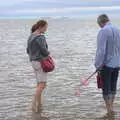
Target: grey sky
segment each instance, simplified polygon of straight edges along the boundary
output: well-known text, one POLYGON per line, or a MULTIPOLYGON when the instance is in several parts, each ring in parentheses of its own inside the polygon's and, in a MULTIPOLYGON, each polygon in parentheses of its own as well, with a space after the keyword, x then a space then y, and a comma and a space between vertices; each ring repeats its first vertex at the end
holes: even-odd
POLYGON ((67 14, 66 12, 73 14, 72 13, 72 9, 73 11, 74 12, 83 12, 87 13, 87 11, 86 11, 87 9, 89 14, 91 10, 92 14, 94 12, 109 12, 107 11, 113 12, 117 11, 116 12, 120 11, 119 6, 120 8, 120 0, 59 0, 61 1, 55 0, 8 0, 2 0, 0 3, 0 16, 19 16, 26 15, 26 16, 31 14, 36 15, 34 14, 43 15, 52 15, 52 11, 54 16, 56 11, 57 14, 57 11, 61 15, 67 14), (98 8, 101 7, 106 7, 102 9, 100 9, 98 8), (64 11, 62 10, 63 8, 65 9, 64 11), (90 6, 91 8, 91 9, 89 8, 90 6), (82 10, 81 8, 82 6, 82 10), (41 12, 42 10, 42 14, 41 12), (43 14, 44 13, 46 14, 43 14))

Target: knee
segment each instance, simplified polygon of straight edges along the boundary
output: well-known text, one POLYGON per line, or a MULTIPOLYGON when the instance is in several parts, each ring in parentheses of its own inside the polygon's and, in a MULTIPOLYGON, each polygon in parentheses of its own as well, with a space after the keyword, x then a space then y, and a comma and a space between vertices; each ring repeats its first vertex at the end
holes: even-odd
POLYGON ((41 92, 45 89, 46 85, 45 83, 40 83, 39 85, 38 83, 36 90, 37 92, 41 92))

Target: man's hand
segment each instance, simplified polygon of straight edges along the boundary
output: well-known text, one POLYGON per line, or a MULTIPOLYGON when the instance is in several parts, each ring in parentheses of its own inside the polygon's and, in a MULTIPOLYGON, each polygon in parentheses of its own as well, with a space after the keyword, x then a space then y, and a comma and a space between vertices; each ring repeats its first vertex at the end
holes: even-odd
POLYGON ((99 68, 98 69, 97 67, 96 72, 99 72, 104 68, 102 67, 99 68))

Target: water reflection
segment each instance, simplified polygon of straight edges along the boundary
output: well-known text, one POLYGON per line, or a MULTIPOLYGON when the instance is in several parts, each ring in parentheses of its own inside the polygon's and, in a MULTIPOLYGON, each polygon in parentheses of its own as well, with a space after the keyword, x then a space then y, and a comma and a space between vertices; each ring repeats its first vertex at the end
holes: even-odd
POLYGON ((99 118, 94 119, 97 120, 117 120, 115 118, 115 114, 113 114, 109 116, 106 114, 105 115, 99 118))
POLYGON ((38 113, 32 112, 32 120, 51 120, 49 118, 42 115, 42 111, 38 113))

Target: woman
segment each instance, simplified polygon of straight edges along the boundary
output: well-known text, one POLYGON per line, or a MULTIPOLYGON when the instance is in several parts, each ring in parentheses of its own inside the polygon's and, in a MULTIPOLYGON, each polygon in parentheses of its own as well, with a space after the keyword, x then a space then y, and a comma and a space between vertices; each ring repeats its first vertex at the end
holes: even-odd
POLYGON ((35 112, 39 112, 39 110, 41 106, 42 105, 41 100, 42 93, 45 87, 46 87, 47 77, 47 73, 43 71, 42 67, 41 66, 40 61, 46 57, 49 56, 48 46, 45 38, 44 34, 47 30, 48 26, 48 23, 44 20, 40 20, 35 24, 33 25, 31 30, 31 34, 28 40, 27 52, 29 56, 33 68, 36 76, 37 82, 36 91, 32 107, 35 112))

